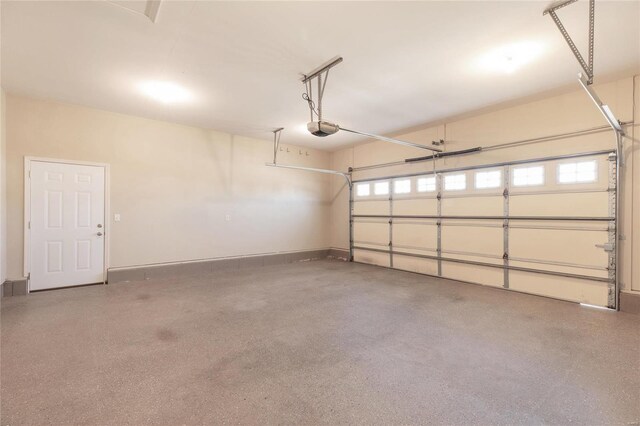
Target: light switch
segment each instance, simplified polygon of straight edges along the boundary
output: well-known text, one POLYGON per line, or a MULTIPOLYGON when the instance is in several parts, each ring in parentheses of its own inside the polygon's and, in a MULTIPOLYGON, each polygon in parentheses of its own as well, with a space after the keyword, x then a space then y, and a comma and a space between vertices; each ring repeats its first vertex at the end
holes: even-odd
POLYGON ((116 213, 115 215, 114 213, 114 220, 115 222, 119 222, 121 219, 121 218, 120 214, 116 213))

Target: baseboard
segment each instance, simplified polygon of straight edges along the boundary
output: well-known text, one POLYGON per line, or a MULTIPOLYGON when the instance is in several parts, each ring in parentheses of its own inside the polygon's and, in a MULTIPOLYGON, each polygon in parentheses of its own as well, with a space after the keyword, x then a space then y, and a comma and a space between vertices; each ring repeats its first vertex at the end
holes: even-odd
MULTIPOLYGON (((183 276, 244 268, 248 267, 265 266, 290 263, 315 259, 321 259, 329 257, 340 258, 344 256, 344 252, 333 249, 321 249, 295 252, 249 256, 230 258, 223 258, 199 261, 152 265, 129 268, 108 270, 107 279, 109 283, 146 280, 163 277, 172 277, 183 276)), ((0 287, 0 297, 27 295, 27 279, 23 280, 7 280, 0 287)))
POLYGON ((296 252, 260 255, 230 258, 223 258, 199 261, 153 265, 119 269, 109 269, 107 276, 108 284, 131 281, 138 281, 164 277, 173 277, 194 275, 226 270, 231 270, 249 267, 277 265, 315 259, 328 258, 330 249, 321 249, 296 252))
POLYGON ((7 280, 0 286, 1 290, 1 297, 5 297, 25 295, 27 294, 27 279, 21 280, 7 280))
POLYGON ((636 314, 640 314, 640 293, 621 292, 619 302, 620 300, 620 311, 630 313, 636 314))
POLYGON ((328 257, 347 261, 349 260, 349 250, 347 249, 334 248, 330 248, 328 252, 328 257))

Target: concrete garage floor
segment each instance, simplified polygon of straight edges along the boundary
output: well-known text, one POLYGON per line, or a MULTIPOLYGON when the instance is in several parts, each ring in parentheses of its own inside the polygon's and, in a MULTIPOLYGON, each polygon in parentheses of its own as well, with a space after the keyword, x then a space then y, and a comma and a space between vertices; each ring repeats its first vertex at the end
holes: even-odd
POLYGON ((640 316, 584 308, 573 304, 364 265, 325 260, 223 272, 214 275, 154 280, 52 291, 2 300, 1 351, 2 425, 33 424, 106 424, 317 423, 568 424, 631 424, 640 421, 640 316))

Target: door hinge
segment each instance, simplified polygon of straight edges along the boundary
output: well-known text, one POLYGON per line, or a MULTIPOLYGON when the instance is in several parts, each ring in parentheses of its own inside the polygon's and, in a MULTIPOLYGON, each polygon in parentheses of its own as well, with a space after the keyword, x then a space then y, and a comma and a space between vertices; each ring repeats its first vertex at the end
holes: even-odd
POLYGON ((28 221, 28 229, 31 229, 31 223, 32 222, 28 221))

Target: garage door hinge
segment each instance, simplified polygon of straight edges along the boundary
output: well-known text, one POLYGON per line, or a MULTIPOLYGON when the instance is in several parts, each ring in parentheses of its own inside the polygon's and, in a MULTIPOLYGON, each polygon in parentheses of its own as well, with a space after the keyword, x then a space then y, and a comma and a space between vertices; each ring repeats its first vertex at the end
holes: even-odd
POLYGON ((505 252, 503 255, 503 259, 506 260, 508 260, 509 256, 508 253, 505 252))
POLYGON ((595 247, 600 248, 602 248, 604 251, 611 252, 615 250, 615 245, 612 243, 606 243, 602 244, 596 244, 595 247))
POLYGON ((505 188, 503 192, 503 197, 506 198, 509 196, 509 190, 505 188))

